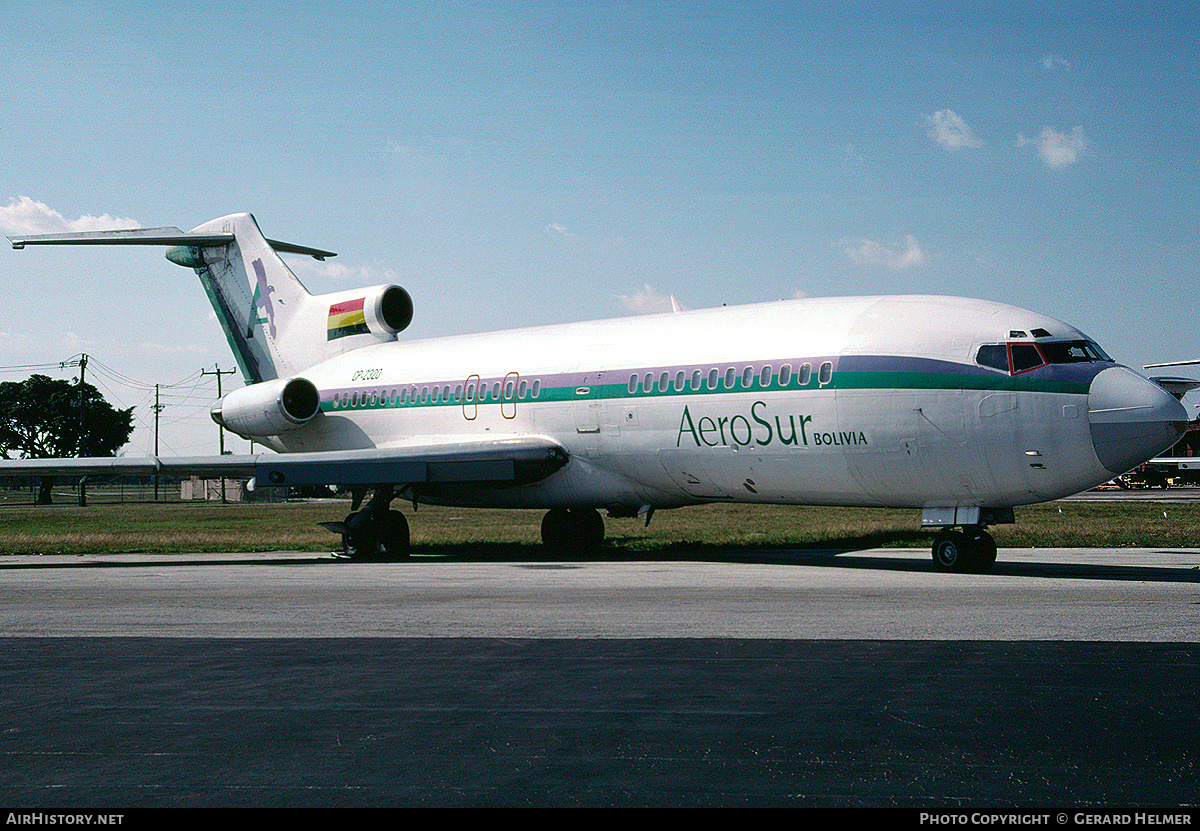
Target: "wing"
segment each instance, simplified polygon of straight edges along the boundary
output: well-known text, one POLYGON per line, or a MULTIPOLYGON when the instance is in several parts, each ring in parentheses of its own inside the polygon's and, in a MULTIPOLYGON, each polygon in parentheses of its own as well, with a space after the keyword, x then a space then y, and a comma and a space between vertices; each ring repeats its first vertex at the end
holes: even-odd
POLYGON ((0 475, 59 476, 196 475, 208 478, 254 478, 258 485, 289 486, 309 485, 370 486, 428 483, 467 483, 478 482, 524 484, 542 479, 565 465, 569 458, 565 449, 548 437, 530 436, 494 440, 434 443, 391 448, 241 456, 163 457, 112 457, 0 460, 0 475))

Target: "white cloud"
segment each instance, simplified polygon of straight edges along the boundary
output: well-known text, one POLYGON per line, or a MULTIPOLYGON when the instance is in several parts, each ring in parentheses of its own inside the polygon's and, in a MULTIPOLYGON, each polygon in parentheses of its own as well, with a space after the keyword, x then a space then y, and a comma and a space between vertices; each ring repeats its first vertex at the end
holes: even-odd
POLYGON ((1017 145, 1021 147, 1032 146, 1048 167, 1057 168, 1076 163, 1087 149, 1087 142, 1081 126, 1076 126, 1068 133, 1059 132, 1050 127, 1044 127, 1037 139, 1029 139, 1018 133, 1017 145))
POLYGON ((301 259, 288 260, 289 267, 295 272, 300 272, 306 275, 315 275, 339 282, 353 281, 357 285, 397 284, 401 277, 395 270, 377 263, 366 263, 351 265, 334 261, 317 261, 309 258, 301 259))
POLYGON ((641 289, 629 295, 617 295, 616 300, 628 311, 635 314, 646 314, 662 312, 669 312, 673 310, 671 296, 662 294, 648 284, 644 284, 641 289))
POLYGON ((901 246, 889 246, 873 240, 842 241, 843 250, 851 261, 859 265, 882 265, 893 270, 900 270, 919 265, 925 262, 926 256, 915 237, 908 235, 901 246))
POLYGON ((544 230, 551 233, 556 233, 565 237, 572 238, 576 236, 573 232, 569 231, 566 227, 559 223, 553 223, 544 230))
POLYGON ((1060 56, 1056 55, 1047 55, 1042 58, 1041 63, 1044 68, 1048 70, 1060 69, 1071 70, 1071 65, 1067 60, 1060 56))
POLYGON ((931 125, 928 135, 938 143, 948 150, 952 151, 964 148, 982 146, 982 142, 974 136, 972 131, 963 119, 950 109, 937 112, 930 116, 926 116, 926 121, 931 125))
POLYGON ((74 219, 68 219, 48 206, 24 196, 19 196, 0 208, 0 230, 8 234, 18 234, 22 235, 127 229, 142 227, 136 220, 114 217, 106 213, 98 216, 86 214, 74 219))

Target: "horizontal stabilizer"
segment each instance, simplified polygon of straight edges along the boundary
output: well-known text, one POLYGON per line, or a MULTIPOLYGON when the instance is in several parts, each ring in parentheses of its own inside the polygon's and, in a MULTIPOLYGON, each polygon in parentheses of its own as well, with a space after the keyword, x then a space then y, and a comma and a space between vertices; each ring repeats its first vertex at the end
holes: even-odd
MULTIPOLYGON (((175 227, 161 227, 159 228, 45 234, 7 237, 14 249, 22 249, 27 245, 150 245, 204 247, 217 247, 227 245, 235 240, 234 233, 187 233, 175 227)), ((267 239, 267 243, 277 252, 301 254, 320 260, 337 255, 333 252, 267 239)))
POLYGON ((550 438, 534 436, 491 441, 455 442, 395 448, 234 456, 176 457, 112 457, 0 460, 0 475, 116 477, 130 475, 173 475, 212 478, 254 478, 258 486, 288 486, 311 485, 355 486, 472 482, 525 483, 546 477, 567 463, 568 453, 550 438))

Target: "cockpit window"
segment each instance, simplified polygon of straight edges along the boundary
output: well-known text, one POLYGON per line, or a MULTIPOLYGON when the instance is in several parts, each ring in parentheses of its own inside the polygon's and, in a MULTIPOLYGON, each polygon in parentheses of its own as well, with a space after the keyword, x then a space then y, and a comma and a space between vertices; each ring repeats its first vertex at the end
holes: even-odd
POLYGON ((1105 354, 1101 348, 1090 340, 1048 342, 1040 344, 1042 350, 1047 360, 1051 363, 1101 362, 1110 362, 1111 358, 1105 354))
POLYGON ((1006 344, 991 344, 981 346, 977 353, 976 360, 980 365, 999 370, 1008 373, 1009 367, 1007 349, 1006 344))
POLYGON ((1031 343, 1015 343, 1010 345, 1012 372, 1016 374, 1036 368, 1046 363, 1036 345, 1031 343))
POLYGON ((1047 364, 1060 364, 1082 362, 1112 362, 1111 358, 1096 344, 1089 340, 1030 343, 986 344, 980 347, 976 355, 976 362, 982 366, 1013 374, 1019 374, 1047 364))

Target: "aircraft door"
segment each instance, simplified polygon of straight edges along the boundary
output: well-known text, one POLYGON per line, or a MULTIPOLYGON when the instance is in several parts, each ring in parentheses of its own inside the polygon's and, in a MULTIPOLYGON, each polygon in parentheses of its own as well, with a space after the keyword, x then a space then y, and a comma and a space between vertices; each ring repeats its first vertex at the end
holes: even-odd
POLYGON ((514 419, 516 416, 516 410, 517 390, 519 382, 519 374, 516 372, 509 372, 505 377, 502 383, 501 390, 500 407, 501 415, 506 419, 514 419))
POLYGON ((473 374, 466 379, 463 389, 463 415, 466 420, 471 421, 476 419, 478 414, 478 400, 481 381, 479 374, 473 374))
POLYGON ((598 397, 598 389, 603 373, 595 372, 582 377, 583 383, 575 389, 574 414, 577 434, 600 434, 601 403, 598 397))

